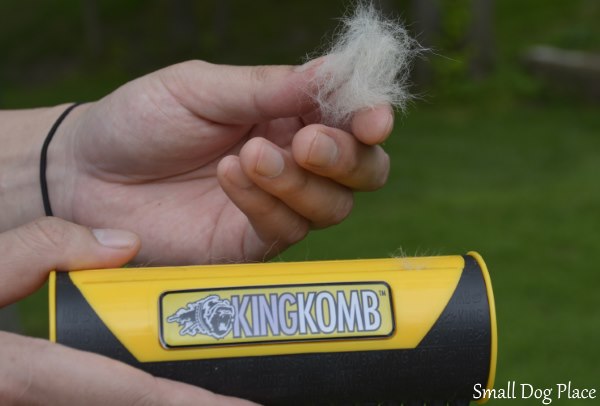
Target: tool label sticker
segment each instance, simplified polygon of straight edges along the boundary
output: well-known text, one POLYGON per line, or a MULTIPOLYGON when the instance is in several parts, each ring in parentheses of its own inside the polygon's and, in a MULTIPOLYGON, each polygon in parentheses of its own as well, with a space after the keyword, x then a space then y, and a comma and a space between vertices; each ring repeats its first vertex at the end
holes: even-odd
POLYGON ((163 345, 168 348, 267 342, 370 338, 391 336, 395 328, 390 287, 382 282, 263 286, 236 288, 223 288, 164 292, 159 299, 160 325, 160 338, 163 345))

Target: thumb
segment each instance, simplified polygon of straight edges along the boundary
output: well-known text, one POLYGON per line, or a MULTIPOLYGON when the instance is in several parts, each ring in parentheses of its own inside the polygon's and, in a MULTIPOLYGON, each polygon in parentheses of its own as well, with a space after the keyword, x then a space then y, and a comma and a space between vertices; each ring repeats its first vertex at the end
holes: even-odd
POLYGON ((20 299, 32 293, 44 283, 49 272, 54 269, 63 270, 77 270, 89 268, 105 268, 121 266, 135 256, 140 246, 139 238, 131 232, 111 229, 97 229, 93 230, 53 217, 44 217, 15 229, 0 234, 0 307, 20 299))
POLYGON ((323 60, 318 59, 301 66, 239 66, 217 65, 201 61, 190 61, 161 70, 162 81, 183 105, 194 114, 218 123, 229 124, 253 124, 277 118, 298 117, 308 114, 316 108, 312 95, 316 86, 314 80, 316 69, 323 60))

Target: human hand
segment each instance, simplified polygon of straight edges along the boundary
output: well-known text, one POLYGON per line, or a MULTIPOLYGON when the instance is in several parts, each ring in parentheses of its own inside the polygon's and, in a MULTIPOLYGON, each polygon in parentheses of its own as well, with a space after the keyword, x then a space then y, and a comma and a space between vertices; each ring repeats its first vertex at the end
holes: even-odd
POLYGON ((393 116, 390 106, 381 106, 356 113, 346 131, 317 124, 319 113, 310 96, 316 62, 300 68, 283 66, 251 67, 220 66, 198 61, 190 61, 161 70, 128 83, 98 102, 78 107, 71 114, 51 144, 48 170, 50 198, 56 215, 83 225, 106 228, 115 227, 135 231, 144 243, 135 261, 150 264, 214 263, 265 260, 303 238, 310 229, 327 227, 339 223, 351 212, 354 190, 375 190, 385 183, 389 169, 389 158, 379 145, 392 132, 393 116))
MULTIPOLYGON (((102 356, 72 349, 40 339, 34 339, 0 331, 0 404, 5 405, 169 405, 222 405, 241 406, 254 404, 247 401, 221 396, 193 386, 153 376, 129 366, 102 356)), ((19 228, 0 234, 0 308, 30 294, 42 285, 47 278, 48 270, 54 268, 68 270, 91 268, 118 267, 132 258, 138 250, 140 242, 136 235, 129 232, 113 230, 92 230, 54 218, 43 218, 19 228)))

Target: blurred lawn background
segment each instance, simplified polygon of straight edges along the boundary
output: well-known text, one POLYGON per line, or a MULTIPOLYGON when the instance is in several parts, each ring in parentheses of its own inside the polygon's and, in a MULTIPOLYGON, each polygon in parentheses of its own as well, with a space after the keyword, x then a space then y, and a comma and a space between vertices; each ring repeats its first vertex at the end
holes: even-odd
MULTIPOLYGON (((489 67, 475 76, 468 64, 474 53, 467 39, 473 15, 470 0, 427 0, 438 7, 437 29, 427 42, 434 50, 421 65, 426 75, 418 87, 419 96, 405 116, 398 115, 395 132, 385 146, 393 161, 388 185, 381 191, 357 196, 354 214, 340 226, 316 232, 281 256, 280 260, 304 260, 370 258, 404 255, 462 254, 470 250, 480 251, 489 266, 495 290, 499 328, 498 388, 513 380, 546 387, 571 380, 575 386, 600 388, 600 217, 600 105, 566 87, 558 88, 527 73, 520 63, 522 53, 532 45, 545 44, 568 49, 600 52, 600 1, 498 0, 493 6, 489 67)), ((0 4, 0 108, 23 108, 99 98, 127 81, 168 64, 191 58, 234 64, 295 64, 322 45, 326 34, 332 32, 348 4, 341 1, 216 0, 212 1, 64 0, 45 2, 3 0, 0 4)), ((26 334, 47 336, 47 293, 43 290, 20 304, 20 314, 26 334)), ((402 17, 423 41, 426 36, 415 19, 415 2, 387 0, 382 6, 402 17)), ((517 399, 510 404, 531 404, 517 399)))

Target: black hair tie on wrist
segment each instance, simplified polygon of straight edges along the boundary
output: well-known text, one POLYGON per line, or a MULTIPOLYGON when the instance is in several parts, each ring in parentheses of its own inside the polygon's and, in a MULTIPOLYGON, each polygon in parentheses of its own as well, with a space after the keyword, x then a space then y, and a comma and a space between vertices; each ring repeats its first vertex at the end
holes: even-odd
POLYGON ((40 161, 40 180, 41 190, 45 214, 47 216, 53 216, 48 193, 48 189, 46 177, 47 155, 48 147, 58 128, 69 113, 76 107, 83 103, 74 103, 67 108, 59 117, 53 125, 45 139, 42 147, 40 161))

